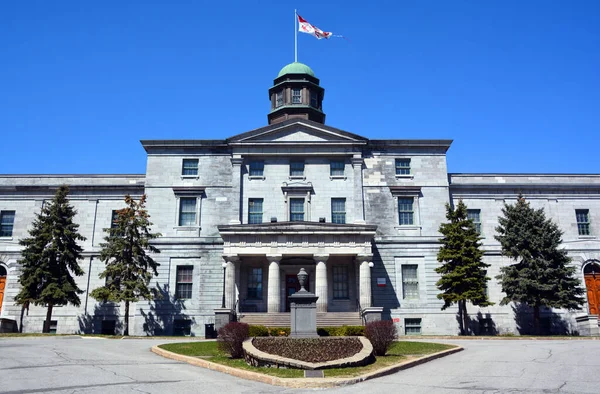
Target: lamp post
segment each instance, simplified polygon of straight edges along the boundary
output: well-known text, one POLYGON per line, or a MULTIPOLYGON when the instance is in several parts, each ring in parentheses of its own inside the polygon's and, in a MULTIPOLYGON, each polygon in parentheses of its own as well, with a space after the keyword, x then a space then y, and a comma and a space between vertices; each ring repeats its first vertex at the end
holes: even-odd
POLYGON ((222 263, 223 273, 223 284, 222 299, 222 303, 221 307, 224 308, 225 308, 225 287, 226 271, 227 263, 225 262, 222 263))

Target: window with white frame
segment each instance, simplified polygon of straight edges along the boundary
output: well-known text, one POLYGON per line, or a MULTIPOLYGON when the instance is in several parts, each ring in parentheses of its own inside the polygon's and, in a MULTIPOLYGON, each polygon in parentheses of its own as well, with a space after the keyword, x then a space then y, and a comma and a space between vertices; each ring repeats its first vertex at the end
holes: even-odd
POLYGON ((251 176, 255 176, 260 177, 264 176, 264 161, 260 160, 254 160, 250 162, 249 167, 249 175, 251 176))
POLYGON ((177 266, 176 285, 176 298, 181 299, 192 299, 193 275, 193 266, 177 266))
POLYGON ((277 91, 275 97, 275 105, 276 107, 280 107, 283 106, 284 102, 283 97, 283 91, 277 91))
POLYGON ((311 106, 315 108, 319 108, 319 106, 318 93, 314 91, 311 91, 310 95, 311 101, 311 106))
POLYGON ((341 177, 339 176, 344 176, 345 164, 346 163, 342 160, 331 160, 330 163, 330 176, 334 177, 336 176, 341 177))
POLYGON ((576 209, 576 217, 578 232, 579 235, 587 236, 591 234, 590 232, 590 228, 589 209, 576 209))
POLYGON ((293 88, 292 91, 292 104, 301 104, 302 102, 302 92, 300 88, 293 88))
POLYGON ((403 299, 419 299, 418 273, 418 265, 410 264, 403 264, 401 268, 402 280, 402 289, 403 299))
POLYGON ((182 175, 185 176, 197 176, 198 174, 198 170, 199 160, 197 159, 183 159, 182 170, 182 175))
POLYGON ((262 300, 262 268, 254 267, 250 267, 248 273, 247 298, 253 300, 262 300))
POLYGON ((475 225, 476 230, 478 234, 481 234, 481 216, 480 218, 481 210, 479 209, 468 209, 467 211, 467 215, 468 219, 472 220, 475 225))
POLYGON ((399 158, 395 160, 395 171, 396 175, 410 175, 411 173, 411 159, 409 158, 399 158))
POLYGON ((111 223, 110 228, 117 228, 118 226, 119 210, 112 210, 111 215, 111 223))
POLYGON ((263 223, 263 198, 250 198, 248 201, 248 224, 259 224, 263 223))
POLYGON ((414 197, 398 197, 398 207, 399 221, 399 225, 414 225, 414 197))
POLYGON ((349 299, 349 288, 348 283, 349 279, 348 272, 348 266, 344 265, 340 265, 336 266, 333 266, 333 299, 349 299))
POLYGON ((289 175, 292 177, 303 177, 304 175, 305 164, 304 161, 291 161, 290 164, 290 170, 289 175))
POLYGON ((179 203, 179 217, 178 226, 195 226, 197 222, 196 218, 197 214, 197 197, 181 197, 179 203))
POLYGON ((331 198, 331 207, 332 223, 341 224, 346 224, 346 212, 345 208, 346 204, 346 198, 331 198))
POLYGON ((405 327, 405 335, 421 335, 421 319, 419 318, 406 318, 404 319, 405 327))
POLYGON ((4 211, 0 211, 0 237, 12 237, 13 233, 14 222, 15 216, 15 211, 10 211, 6 210, 4 211))
POLYGON ((304 209, 304 205, 305 201, 304 198, 290 198, 289 200, 290 208, 289 206, 290 212, 290 221, 304 221, 305 214, 304 209))

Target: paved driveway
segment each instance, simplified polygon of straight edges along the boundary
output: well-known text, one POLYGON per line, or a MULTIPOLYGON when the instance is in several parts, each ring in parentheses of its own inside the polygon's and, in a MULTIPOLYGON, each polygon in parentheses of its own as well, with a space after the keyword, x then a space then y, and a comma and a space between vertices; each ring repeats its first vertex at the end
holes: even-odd
MULTIPOLYGON (((113 340, 71 337, 0 338, 0 393, 182 393, 229 393, 308 392, 277 387, 239 379, 228 375, 164 359, 150 352, 150 347, 166 340, 113 340)), ((600 393, 600 341, 575 340, 571 341, 493 340, 452 340, 466 348, 463 352, 385 377, 351 386, 318 391, 349 393, 385 392, 416 393, 600 393)))

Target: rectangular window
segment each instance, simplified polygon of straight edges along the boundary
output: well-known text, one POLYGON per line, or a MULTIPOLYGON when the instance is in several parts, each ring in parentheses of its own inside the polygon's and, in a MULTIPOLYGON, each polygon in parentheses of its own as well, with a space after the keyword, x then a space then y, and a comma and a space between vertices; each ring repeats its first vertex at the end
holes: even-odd
POLYGON ((197 201, 196 197, 181 197, 180 200, 179 225, 180 226, 192 226, 196 225, 196 205, 197 201))
POLYGON ((304 221, 304 199, 302 198, 294 198, 290 199, 290 221, 304 221))
POLYGON ((311 100, 311 106, 315 108, 319 108, 318 101, 318 96, 317 92, 312 91, 310 94, 311 100))
POLYGON ((304 176, 304 172, 305 164, 303 161, 294 161, 290 162, 290 176, 294 177, 295 176, 301 177, 304 176))
POLYGON ((333 266, 333 299, 349 299, 348 272, 348 266, 333 266))
POLYGON ((405 198, 401 197, 403 198, 398 198, 398 202, 399 222, 400 225, 414 225, 414 212, 413 210, 414 198, 410 197, 411 198, 405 198))
POLYGON ((111 217, 111 224, 110 228, 114 228, 118 227, 118 219, 119 215, 118 210, 112 210, 111 217))
POLYGON ((173 335, 176 336, 190 336, 191 334, 191 323, 192 323, 190 319, 174 319, 173 324, 173 335))
POLYGON ((12 237, 13 231, 14 221, 15 215, 15 211, 0 211, 0 237, 12 237))
POLYGON ((297 88, 293 88, 292 91, 292 104, 300 104, 302 103, 301 94, 301 89, 297 88))
MULTIPOLYGON (((56 334, 57 330, 57 320, 51 320, 47 330, 45 329, 43 329, 43 332, 51 333, 52 334, 56 334)), ((47 328, 46 327, 46 321, 44 321, 43 324, 43 328, 47 328)))
POLYGON ((283 101, 284 103, 283 96, 283 91, 279 91, 277 92, 276 93, 275 102, 275 106, 278 107, 284 106, 283 105, 283 101))
POLYGON ((345 206, 346 198, 331 198, 332 223, 341 224, 346 224, 346 217, 345 206))
POLYGON ((260 160, 255 160, 257 161, 251 161, 249 167, 249 175, 252 176, 264 176, 264 161, 260 160))
POLYGON ((331 161, 330 162, 330 176, 344 176, 345 164, 345 162, 341 160, 333 160, 331 161))
POLYGON ((101 323, 101 335, 116 335, 116 320, 103 320, 101 323))
POLYGON ((247 297, 249 299, 258 300, 262 300, 262 268, 249 268, 248 282, 247 297))
POLYGON ((411 163, 411 159, 407 158, 401 158, 395 160, 395 171, 396 175, 410 175, 411 173, 411 169, 410 167, 411 163))
POLYGON ((578 230, 578 234, 581 235, 590 235, 590 229, 589 210, 587 209, 580 209, 576 210, 576 217, 578 230))
POLYGON ((193 274, 193 266, 177 266, 176 287, 176 298, 181 299, 192 299, 193 274))
POLYGON ((474 222, 476 229, 477 233, 481 234, 481 227, 480 210, 478 209, 468 209, 467 212, 467 217, 474 222))
POLYGON ((404 318, 405 328, 405 335, 421 335, 421 319, 419 318, 406 318, 405 320, 404 318))
POLYGON ((418 265, 411 265, 405 264, 401 266, 402 280, 402 285, 403 299, 419 299, 418 276, 418 265))
POLYGON ((197 159, 183 159, 182 174, 184 176, 197 176, 198 174, 198 166, 199 160, 197 159))
POLYGON ((263 222, 263 198, 250 198, 248 201, 248 224, 259 224, 263 222))

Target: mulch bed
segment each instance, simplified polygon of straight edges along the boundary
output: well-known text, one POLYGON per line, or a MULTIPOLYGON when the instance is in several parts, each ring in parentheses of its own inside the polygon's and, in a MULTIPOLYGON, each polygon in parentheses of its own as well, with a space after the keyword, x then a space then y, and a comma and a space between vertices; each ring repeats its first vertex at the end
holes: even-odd
POLYGON ((347 337, 348 338, 286 338, 277 337, 273 338, 255 338, 252 343, 258 349, 266 353, 302 361, 316 363, 336 360, 344 358, 350 357, 362 350, 362 344, 359 339, 347 337))

